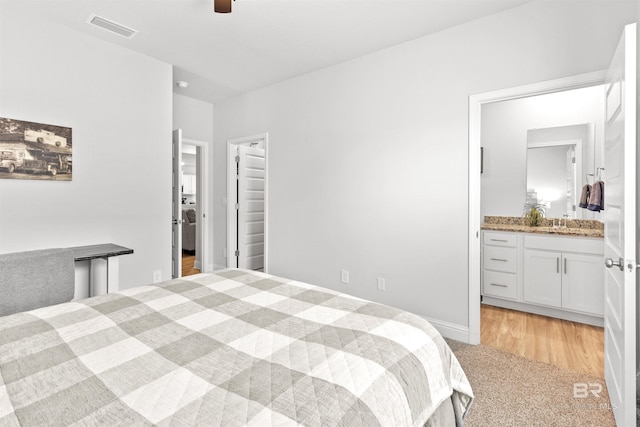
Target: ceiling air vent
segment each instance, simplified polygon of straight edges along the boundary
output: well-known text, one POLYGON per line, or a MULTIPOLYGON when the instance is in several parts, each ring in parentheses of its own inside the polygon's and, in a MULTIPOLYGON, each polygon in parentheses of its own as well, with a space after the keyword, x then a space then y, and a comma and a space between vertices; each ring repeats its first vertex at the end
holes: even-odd
POLYGON ((138 31, 112 21, 94 14, 91 14, 86 22, 111 32, 130 39, 136 35, 138 31))

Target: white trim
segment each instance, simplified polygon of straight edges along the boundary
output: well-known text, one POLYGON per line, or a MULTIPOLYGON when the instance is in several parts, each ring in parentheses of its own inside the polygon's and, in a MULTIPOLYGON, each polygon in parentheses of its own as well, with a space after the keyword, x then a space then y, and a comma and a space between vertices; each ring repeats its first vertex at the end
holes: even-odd
POLYGON ((209 142, 182 138, 182 144, 194 145, 201 149, 198 166, 200 173, 200 178, 197 182, 198 193, 197 198, 198 201, 196 206, 197 222, 201 224, 199 231, 200 235, 200 246, 196 246, 196 253, 200 253, 200 265, 194 265, 195 268, 206 267, 200 271, 203 273, 213 271, 207 263, 210 245, 209 238, 209 223, 211 215, 207 212, 209 205, 210 184, 209 177, 211 173, 211 162, 209 156, 209 142))
POLYGON ((529 142, 527 144, 527 148, 539 148, 554 147, 571 145, 582 146, 582 139, 573 139, 571 140, 563 140, 555 141, 537 142, 533 143, 529 142))
POLYGON ((493 298, 486 295, 483 298, 483 304, 487 305, 526 312, 544 316, 557 318, 565 320, 587 324, 600 327, 604 327, 604 318, 600 316, 595 316, 587 314, 575 312, 532 304, 515 301, 510 301, 498 298, 493 298))
POLYGON ((442 336, 448 338, 465 343, 469 342, 469 329, 465 326, 447 322, 433 319, 428 317, 423 316, 424 320, 425 319, 435 327, 442 336))
POLYGON ((236 227, 236 218, 234 214, 235 198, 235 157, 238 145, 244 145, 260 141, 264 143, 265 157, 265 183, 264 206, 264 239, 265 243, 264 254, 264 272, 268 273, 268 256, 269 252, 268 247, 269 238, 268 207, 268 183, 269 185, 268 176, 269 172, 268 161, 268 132, 260 134, 227 140, 227 240, 226 251, 227 255, 226 268, 233 268, 230 261, 235 258, 232 255, 234 251, 234 239, 236 227))
POLYGON ((171 255, 172 259, 171 266, 171 278, 182 278, 182 228, 181 224, 182 220, 181 202, 182 190, 182 128, 172 130, 172 182, 171 186, 172 192, 172 203, 171 208, 172 222, 171 226, 172 240, 171 255))
POLYGON ((469 292, 468 300, 469 326, 469 344, 480 344, 480 238, 481 186, 480 163, 481 131, 481 108, 483 104, 557 92, 602 84, 607 71, 599 71, 553 80, 473 95, 469 96, 469 147, 468 151, 469 161, 469 215, 468 222, 469 270, 468 274, 469 292))
POLYGON ((231 268, 236 266, 231 265, 233 250, 233 235, 235 235, 236 221, 233 207, 235 198, 232 197, 234 193, 233 186, 236 178, 234 173, 235 167, 235 162, 233 161, 234 155, 234 150, 232 142, 228 139, 227 144, 227 153, 226 158, 227 180, 226 202, 227 206, 227 234, 226 232, 227 238, 225 254, 226 260, 226 268, 231 268))

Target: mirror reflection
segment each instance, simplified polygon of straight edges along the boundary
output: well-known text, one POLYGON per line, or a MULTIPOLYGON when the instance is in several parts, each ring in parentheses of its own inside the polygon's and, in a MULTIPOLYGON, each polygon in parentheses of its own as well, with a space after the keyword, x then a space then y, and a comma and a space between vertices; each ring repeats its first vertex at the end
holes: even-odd
POLYGON ((591 139, 590 124, 551 129, 529 130, 527 137, 527 170, 525 211, 534 206, 543 211, 545 217, 554 218, 582 218, 582 212, 577 208, 582 188, 586 182, 586 176, 583 176, 583 139, 586 147, 594 147, 591 139), (553 137, 554 133, 567 135, 571 133, 578 138, 567 140, 560 140, 553 137), (539 140, 544 131, 548 135, 547 140, 539 140))

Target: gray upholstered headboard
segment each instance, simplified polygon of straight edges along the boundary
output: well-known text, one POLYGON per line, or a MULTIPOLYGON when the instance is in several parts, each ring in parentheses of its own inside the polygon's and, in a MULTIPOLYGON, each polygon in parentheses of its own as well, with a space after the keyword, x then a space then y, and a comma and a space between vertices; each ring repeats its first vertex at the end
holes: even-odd
POLYGON ((0 254, 0 316, 2 316, 46 306, 67 302, 73 299, 75 290, 74 255, 72 249, 45 249, 18 253, 0 254))

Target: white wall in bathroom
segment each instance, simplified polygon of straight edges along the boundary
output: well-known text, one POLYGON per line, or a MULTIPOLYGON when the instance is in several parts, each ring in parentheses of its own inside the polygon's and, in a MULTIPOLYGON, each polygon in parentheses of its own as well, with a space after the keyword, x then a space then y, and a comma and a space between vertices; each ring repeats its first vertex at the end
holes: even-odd
MULTIPOLYGON (((537 132, 542 138, 545 133, 553 133, 559 139, 575 139, 575 131, 572 126, 564 129, 560 127, 593 123, 595 127, 595 147, 583 145, 583 173, 593 173, 596 167, 602 166, 602 153, 604 102, 604 90, 602 86, 594 86, 575 90, 486 104, 482 105, 482 145, 484 149, 484 169, 481 180, 481 220, 487 215, 510 216, 522 216, 526 199, 527 131, 533 129, 560 128, 537 132)), ((583 219, 600 219, 590 212, 583 212, 583 219)))

